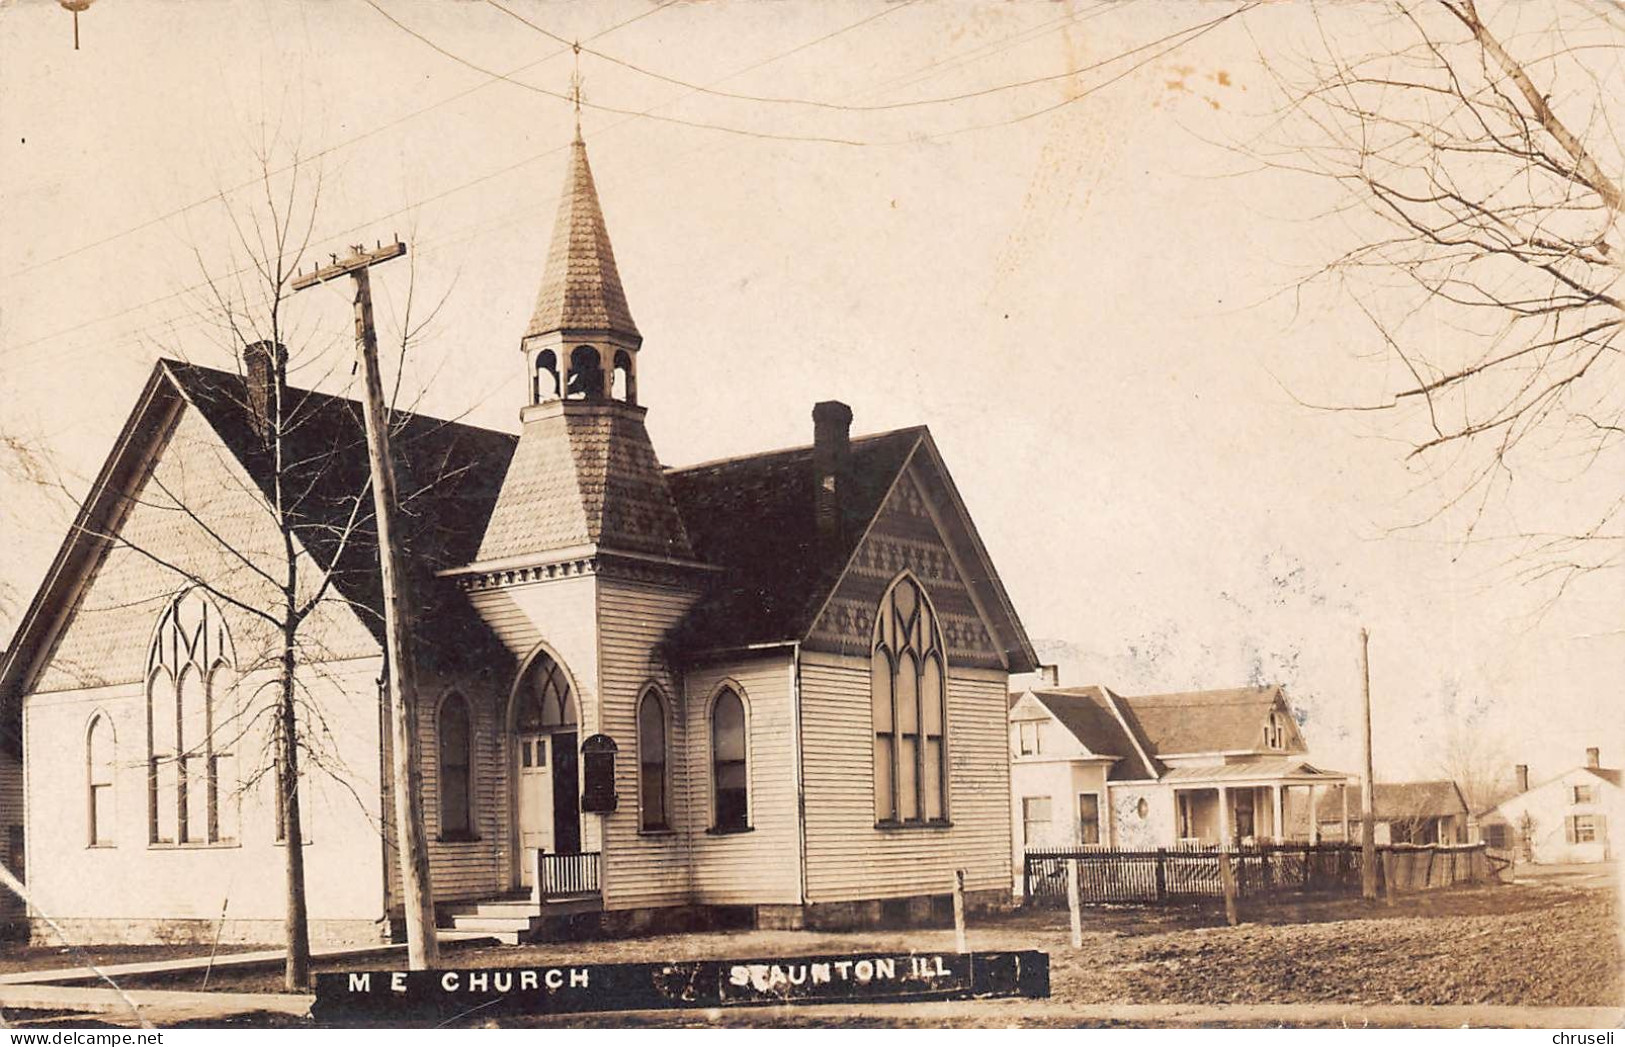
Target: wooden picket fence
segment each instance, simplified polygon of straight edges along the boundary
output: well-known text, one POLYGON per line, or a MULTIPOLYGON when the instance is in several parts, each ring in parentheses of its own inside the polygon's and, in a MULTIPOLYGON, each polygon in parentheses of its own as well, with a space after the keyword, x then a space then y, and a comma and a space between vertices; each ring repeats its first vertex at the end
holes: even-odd
MULTIPOLYGON (((1026 904, 1066 906, 1068 862, 1077 862, 1079 899, 1084 904, 1133 903, 1174 903, 1223 898, 1217 847, 1186 847, 1131 851, 1085 848, 1028 850, 1023 867, 1026 904)), ((1358 845, 1339 843, 1267 843, 1236 847, 1230 853, 1238 897, 1323 893, 1359 894, 1361 887, 1362 853, 1358 845)), ((1394 890, 1415 890, 1490 879, 1490 869, 1483 844, 1451 847, 1394 845, 1379 848, 1378 883, 1382 885, 1385 867, 1392 870, 1394 890)))

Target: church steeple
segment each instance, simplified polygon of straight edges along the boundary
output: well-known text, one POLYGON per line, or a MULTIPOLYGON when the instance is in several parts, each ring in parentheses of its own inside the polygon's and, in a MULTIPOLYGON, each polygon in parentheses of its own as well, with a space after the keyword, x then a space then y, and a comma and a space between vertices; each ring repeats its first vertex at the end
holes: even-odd
POLYGON ((534 565, 591 551, 690 560, 693 554, 643 422, 645 412, 636 398, 636 357, 643 341, 627 306, 579 128, 574 141, 541 291, 521 345, 527 365, 528 402, 521 412, 522 431, 477 554, 477 565, 534 565))
POLYGON ((601 400, 610 399, 636 404, 636 359, 643 340, 628 308, 578 122, 543 280, 522 344, 530 380, 530 402, 534 404, 557 398, 601 400))

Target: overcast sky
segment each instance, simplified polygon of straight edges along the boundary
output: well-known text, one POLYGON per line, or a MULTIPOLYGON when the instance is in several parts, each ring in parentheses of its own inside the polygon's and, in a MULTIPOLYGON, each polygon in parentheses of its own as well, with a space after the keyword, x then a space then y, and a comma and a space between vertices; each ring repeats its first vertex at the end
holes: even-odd
MULTIPOLYGON (((315 241, 322 253, 400 233, 414 254, 374 275, 385 338, 397 328, 409 276, 417 304, 446 304, 407 358, 403 381, 427 411, 512 430, 524 390, 519 342, 541 276, 571 125, 569 51, 540 30, 583 41, 584 130, 631 309, 645 337, 639 388, 657 450, 672 465, 808 442, 816 399, 850 402, 857 432, 929 424, 1029 632, 1072 684, 1103 683, 1125 693, 1282 681, 1303 712, 1313 756, 1333 768, 1357 770, 1358 627, 1370 627, 1379 778, 1432 774, 1450 723, 1466 723, 1545 776, 1578 762, 1587 744, 1625 763, 1618 713, 1625 656, 1619 576, 1594 576, 1544 613, 1542 593, 1510 583, 1498 546, 1465 543, 1458 513, 1418 527, 1444 492, 1404 458, 1415 420, 1319 411, 1300 404, 1375 402, 1406 379, 1344 299, 1280 293, 1339 242, 1324 184, 1255 172, 1230 148, 1263 127, 1274 98, 1255 51, 1288 56, 1312 31, 1303 6, 1273 5, 1192 33, 1235 8, 1220 3, 861 3, 571 4, 502 0, 526 25, 489 2, 99 3, 82 15, 76 53, 71 16, 51 0, 0 5, 0 431, 44 448, 78 490, 95 471, 159 355, 230 367, 202 320, 201 275, 231 271, 232 210, 248 215, 263 142, 278 167, 297 151, 322 182, 315 241)), ((0 632, 8 635, 66 528, 61 498, 5 477, 3 580, 14 588, 0 632)), ((342 389, 348 377, 348 291, 300 295, 297 322, 332 346, 294 378, 342 389)), ((1562 514, 1561 485, 1526 495, 1541 512, 1562 514)), ((1500 505, 1486 523, 1507 527, 1526 506, 1500 505)), ((1347 23, 1383 32, 1375 14, 1347 23)))

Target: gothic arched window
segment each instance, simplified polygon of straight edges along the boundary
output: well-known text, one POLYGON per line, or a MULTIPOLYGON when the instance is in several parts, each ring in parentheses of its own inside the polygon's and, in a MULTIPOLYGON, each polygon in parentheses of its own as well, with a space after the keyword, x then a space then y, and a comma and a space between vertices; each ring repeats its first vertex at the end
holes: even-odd
POLYGON ((871 692, 874 738, 874 789, 876 822, 880 824, 921 825, 945 822, 947 814, 946 707, 945 658, 934 613, 922 589, 911 576, 905 575, 896 580, 882 600, 877 615, 871 659, 871 692))
POLYGON ((467 839, 473 836, 473 806, 472 747, 473 737, 469 704, 460 694, 452 693, 441 704, 437 721, 439 810, 441 839, 467 839))
POLYGON ((116 741, 112 725, 106 715, 98 712, 92 719, 87 730, 86 749, 88 792, 88 824, 87 841, 90 846, 113 846, 115 838, 114 776, 116 741))
POLYGON ((147 750, 150 843, 203 844, 229 842, 235 837, 236 782, 231 705, 226 699, 233 659, 230 637, 219 611, 196 588, 180 596, 164 613, 149 652, 147 750))
POLYGON ((637 713, 637 729, 639 772, 639 826, 642 831, 663 830, 669 827, 667 796, 667 728, 665 704, 658 691, 651 687, 641 698, 637 713))
POLYGON ((718 832, 735 832, 749 829, 748 776, 748 736, 746 712, 741 696, 731 687, 725 687, 716 695, 710 715, 712 770, 712 829, 718 832))

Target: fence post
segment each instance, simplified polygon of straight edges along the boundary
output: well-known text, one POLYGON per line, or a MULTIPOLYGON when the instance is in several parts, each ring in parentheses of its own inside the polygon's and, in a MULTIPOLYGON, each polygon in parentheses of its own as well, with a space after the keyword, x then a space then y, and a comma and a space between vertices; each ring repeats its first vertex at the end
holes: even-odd
POLYGON ((1230 863, 1230 854, 1227 847, 1221 846, 1217 855, 1219 866, 1219 878, 1224 899, 1227 923, 1231 926, 1236 926, 1240 923, 1237 907, 1237 885, 1234 872, 1230 863))
POLYGON ((953 896, 953 910, 957 951, 962 954, 968 952, 965 916, 965 870, 956 868, 954 875, 953 896))
POLYGON ((1069 858, 1067 862, 1067 892, 1070 915, 1070 937, 1072 948, 1081 950, 1082 942, 1081 909, 1079 887, 1079 863, 1077 858, 1069 858))
POLYGON ((1381 850, 1380 855, 1382 879, 1382 891, 1384 900, 1387 905, 1393 905, 1393 899, 1394 885, 1393 881, 1394 869, 1394 855, 1392 847, 1388 847, 1381 850))
POLYGON ((1161 901, 1165 900, 1167 896, 1166 861, 1167 855, 1166 848, 1158 847, 1156 854, 1155 876, 1157 900, 1161 901))
POLYGON ((1314 850, 1312 845, 1305 845, 1303 858, 1304 864, 1304 873, 1303 888, 1306 893, 1313 891, 1314 867, 1314 850))

